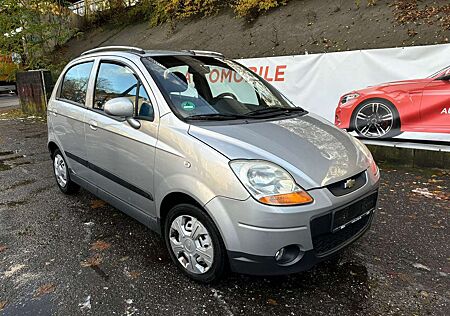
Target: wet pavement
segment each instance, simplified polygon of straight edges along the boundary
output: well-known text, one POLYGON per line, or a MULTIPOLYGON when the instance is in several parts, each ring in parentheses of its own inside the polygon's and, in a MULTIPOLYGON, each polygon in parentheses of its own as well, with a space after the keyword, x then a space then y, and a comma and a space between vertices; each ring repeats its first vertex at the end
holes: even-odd
POLYGON ((73 196, 66 196, 59 192, 54 180, 46 144, 46 123, 27 119, 0 119, 0 315, 179 315, 183 314, 242 315, 450 315, 450 242, 449 227, 450 203, 449 198, 450 172, 437 170, 399 169, 382 165, 382 182, 379 207, 371 230, 337 259, 323 263, 308 272, 288 276, 264 278, 232 274, 216 285, 200 285, 189 280, 176 270, 169 257, 160 238, 141 224, 109 206, 84 190, 73 196))
POLYGON ((19 104, 19 100, 17 96, 16 95, 6 94, 0 94, 0 109, 4 108, 17 107, 19 104))

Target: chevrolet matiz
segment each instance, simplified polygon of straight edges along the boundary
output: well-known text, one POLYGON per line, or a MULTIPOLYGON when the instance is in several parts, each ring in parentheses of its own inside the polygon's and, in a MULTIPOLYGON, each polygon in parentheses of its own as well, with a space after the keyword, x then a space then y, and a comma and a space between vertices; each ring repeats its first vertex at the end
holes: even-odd
POLYGON ((280 92, 247 68, 214 52, 198 51, 148 51, 132 47, 104 47, 87 51, 66 66, 56 84, 48 105, 48 147, 51 154, 56 182, 63 193, 72 194, 82 187, 161 234, 175 265, 192 279, 202 282, 211 282, 220 278, 228 269, 244 274, 273 275, 300 272, 337 253, 365 233, 371 224, 376 207, 380 174, 370 152, 360 141, 321 118, 293 104, 280 92))

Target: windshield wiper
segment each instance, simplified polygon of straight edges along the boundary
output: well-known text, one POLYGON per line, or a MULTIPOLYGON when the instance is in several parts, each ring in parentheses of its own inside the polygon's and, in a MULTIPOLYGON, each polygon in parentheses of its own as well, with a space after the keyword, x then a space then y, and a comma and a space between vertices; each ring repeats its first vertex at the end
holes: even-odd
POLYGON ((246 115, 232 114, 228 114, 212 113, 210 114, 205 114, 193 115, 185 117, 186 120, 225 120, 242 119, 246 119, 253 118, 253 117, 246 115))
POLYGON ((266 114, 275 114, 273 115, 284 114, 294 113, 296 112, 307 113, 307 111, 301 108, 297 107, 286 108, 276 107, 269 108, 271 107, 268 108, 260 109, 249 112, 248 112, 244 115, 251 116, 256 116, 266 114))

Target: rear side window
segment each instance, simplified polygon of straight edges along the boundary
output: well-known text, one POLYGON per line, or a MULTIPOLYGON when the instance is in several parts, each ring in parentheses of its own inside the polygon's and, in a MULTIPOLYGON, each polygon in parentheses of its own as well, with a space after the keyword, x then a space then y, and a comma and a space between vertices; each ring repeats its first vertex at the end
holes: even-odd
POLYGON ((84 105, 86 101, 86 96, 90 74, 93 66, 93 62, 85 62, 87 63, 78 64, 70 68, 66 73, 64 77, 61 89, 60 98, 75 102, 76 103, 84 105))
POLYGON ((93 109, 94 109, 103 111, 104 105, 107 101, 114 98, 123 97, 129 98, 133 103, 135 107, 135 116, 144 119, 153 120, 154 112, 148 95, 145 89, 139 79, 131 69, 124 65, 114 63, 102 62, 100 65, 96 81, 93 109))

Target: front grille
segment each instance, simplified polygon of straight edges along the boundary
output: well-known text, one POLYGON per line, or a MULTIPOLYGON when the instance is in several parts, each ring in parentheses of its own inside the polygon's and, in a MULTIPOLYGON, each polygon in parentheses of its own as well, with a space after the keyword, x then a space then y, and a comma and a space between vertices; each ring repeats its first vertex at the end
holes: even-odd
POLYGON ((333 250, 337 248, 351 238, 359 233, 368 223, 371 215, 364 217, 358 221, 345 227, 337 232, 320 235, 314 238, 313 239, 313 245, 317 255, 322 255, 333 250))
POLYGON ((369 211, 375 208, 378 193, 374 193, 350 205, 335 211, 313 219, 311 222, 311 231, 313 246, 317 255, 320 256, 331 252, 350 240, 363 230, 370 222, 372 215, 369 211))

